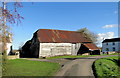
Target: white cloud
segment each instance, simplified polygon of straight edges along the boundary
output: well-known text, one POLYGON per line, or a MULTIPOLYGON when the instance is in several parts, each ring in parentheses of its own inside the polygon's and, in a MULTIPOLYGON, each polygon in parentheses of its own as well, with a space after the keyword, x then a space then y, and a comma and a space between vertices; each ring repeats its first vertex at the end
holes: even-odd
POLYGON ((114 24, 110 25, 106 25, 101 28, 109 28, 118 27, 118 25, 117 24, 114 24))
POLYGON ((114 38, 115 34, 114 32, 109 32, 105 33, 99 33, 98 36, 98 42, 100 47, 102 45, 102 41, 105 39, 109 39, 114 38))

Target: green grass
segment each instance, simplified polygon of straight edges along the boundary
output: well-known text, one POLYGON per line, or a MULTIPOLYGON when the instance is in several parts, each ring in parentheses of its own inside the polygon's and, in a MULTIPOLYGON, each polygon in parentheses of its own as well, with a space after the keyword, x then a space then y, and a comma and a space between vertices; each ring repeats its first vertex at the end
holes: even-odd
POLYGON ((7 69, 4 73, 3 71, 3 76, 51 76, 55 74, 58 70, 60 67, 61 66, 57 63, 44 62, 36 61, 31 61, 23 59, 16 59, 12 60, 8 60, 8 64, 6 65, 7 69))
MULTIPOLYGON (((46 59, 52 59, 65 58, 76 58, 85 57, 98 56, 104 56, 108 54, 101 54, 102 55, 73 55, 75 56, 71 55, 67 55, 61 56, 47 57, 46 59)), ((109 54, 110 55, 118 55, 118 53, 114 53, 116 54, 109 54)), ((41 58, 40 57, 40 59, 41 59, 41 58)))
POLYGON ((47 57, 47 59, 52 59, 65 58, 76 58, 85 57, 96 56, 100 56, 98 55, 77 55, 79 56, 75 55, 76 56, 70 55, 66 55, 64 56, 57 56, 51 57, 47 57))
POLYGON ((118 65, 118 56, 113 56, 115 57, 109 57, 100 59, 95 61, 94 66, 95 71, 94 71, 96 76, 99 78, 100 76, 100 78, 103 77, 109 78, 113 76, 116 76, 116 78, 118 77, 119 78, 120 76, 120 72, 119 71, 120 67, 118 65))

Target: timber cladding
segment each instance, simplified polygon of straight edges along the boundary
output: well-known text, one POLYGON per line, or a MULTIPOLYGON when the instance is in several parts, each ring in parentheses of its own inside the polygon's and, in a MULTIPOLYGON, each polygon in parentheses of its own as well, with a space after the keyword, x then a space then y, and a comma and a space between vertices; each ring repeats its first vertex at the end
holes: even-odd
POLYGON ((47 57, 51 56, 64 55, 71 55, 72 48, 72 44, 70 43, 40 43, 40 48, 41 46, 40 51, 40 55, 39 56, 47 57))

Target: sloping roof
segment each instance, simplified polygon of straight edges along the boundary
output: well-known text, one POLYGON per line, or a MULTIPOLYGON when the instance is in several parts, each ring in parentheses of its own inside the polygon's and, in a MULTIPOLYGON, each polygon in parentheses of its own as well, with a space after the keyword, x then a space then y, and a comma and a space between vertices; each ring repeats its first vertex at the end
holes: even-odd
POLYGON ((90 49, 88 50, 99 50, 99 49, 95 44, 91 43, 82 44, 85 46, 88 48, 90 49))
POLYGON ((120 38, 115 38, 111 39, 106 39, 101 43, 108 42, 120 42, 120 38))
POLYGON ((92 42, 89 38, 85 37, 85 35, 81 33, 79 33, 75 31, 68 31, 60 30, 46 29, 39 29, 37 32, 37 34, 39 42, 44 43, 75 43, 88 42, 92 42))

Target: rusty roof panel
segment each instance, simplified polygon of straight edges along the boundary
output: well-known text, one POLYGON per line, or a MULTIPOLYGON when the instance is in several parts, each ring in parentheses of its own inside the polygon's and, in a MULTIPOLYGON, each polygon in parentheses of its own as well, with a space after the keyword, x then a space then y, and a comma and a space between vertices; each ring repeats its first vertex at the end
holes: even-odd
POLYGON ((85 43, 87 44, 82 44, 84 45, 91 50, 99 50, 99 49, 95 44, 91 43, 85 43))
POLYGON ((77 31, 68 31, 60 30, 46 29, 39 29, 37 32, 38 38, 41 43, 45 42, 43 43, 47 42, 45 43, 74 43, 89 42, 93 42, 88 38, 86 38, 84 34, 76 32, 77 31))

